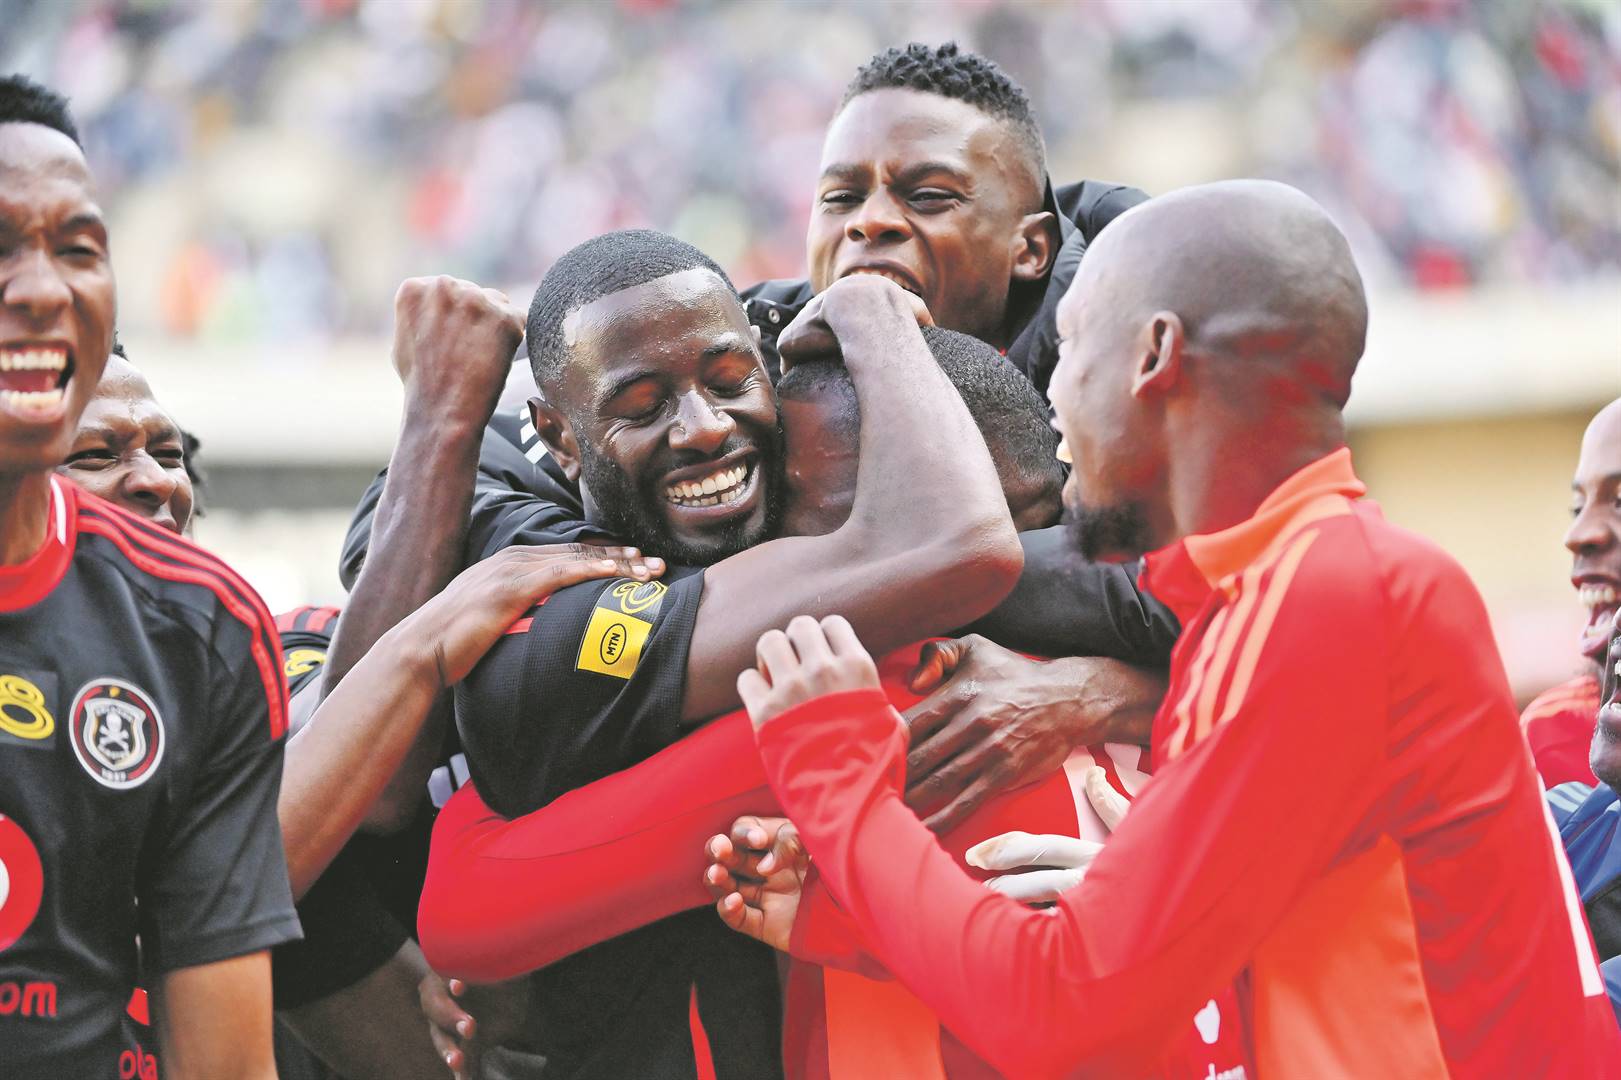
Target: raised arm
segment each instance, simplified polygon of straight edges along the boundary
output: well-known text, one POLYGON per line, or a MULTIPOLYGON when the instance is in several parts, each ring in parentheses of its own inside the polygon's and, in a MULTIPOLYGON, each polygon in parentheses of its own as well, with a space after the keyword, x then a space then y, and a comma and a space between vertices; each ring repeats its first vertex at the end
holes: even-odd
POLYGON ((857 489, 848 521, 826 536, 784 538, 750 549, 708 568, 688 659, 682 718, 699 721, 736 706, 735 674, 751 663, 758 634, 798 613, 844 614, 875 649, 882 651, 964 625, 992 609, 1016 582, 1023 557, 995 469, 973 420, 919 333, 915 298, 888 281, 868 274, 840 280, 815 299, 778 342, 786 358, 793 355, 796 336, 833 335, 850 373, 863 415, 857 489))
MULTIPOLYGON (((522 333, 522 319, 504 295, 464 281, 441 277, 406 280, 396 294, 393 362, 406 390, 401 429, 374 515, 369 552, 333 638, 322 680, 322 695, 329 694, 390 628, 440 590, 459 570, 480 443, 522 333)), ((290 738, 280 807, 290 861, 301 861, 309 823, 319 819, 325 835, 330 819, 329 793, 355 786, 356 751, 373 758, 381 732, 332 730, 359 722, 328 710, 326 731, 307 726, 290 738)), ((367 772, 381 777, 382 784, 356 794, 362 818, 345 831, 361 826, 388 831, 409 821, 442 743, 448 704, 433 703, 421 713, 378 718, 384 723, 414 727, 408 740, 393 731, 385 742, 405 749, 367 772)))

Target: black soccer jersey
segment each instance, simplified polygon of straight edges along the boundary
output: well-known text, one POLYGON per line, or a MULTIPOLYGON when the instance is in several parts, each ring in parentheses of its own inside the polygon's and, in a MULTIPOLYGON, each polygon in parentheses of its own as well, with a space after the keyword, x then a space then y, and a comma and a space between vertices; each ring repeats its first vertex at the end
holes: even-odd
MULTIPOLYGON (((456 691, 457 725, 479 792, 491 807, 513 817, 536 809, 568 791, 642 761, 678 739, 687 658, 703 582, 702 569, 671 567, 662 581, 598 580, 558 591, 516 623, 456 691)), ((772 951, 725 928, 710 910, 675 915, 569 956, 531 976, 541 1025, 534 1041, 561 1080, 593 1080, 634 1076, 657 1080, 696 1079, 693 1015, 700 1015, 719 1080, 767 1080, 780 1074, 780 996, 772 951)))
POLYGON ((295 696, 322 674, 340 610, 334 607, 324 606, 302 606, 276 616, 275 623, 284 657, 284 671, 290 697, 295 696))
POLYGON ((145 979, 156 981, 169 971, 251 953, 298 937, 276 811, 287 710, 280 651, 271 621, 257 595, 220 559, 53 476, 47 544, 29 562, 0 570, 0 1075, 6 1078, 119 1077, 144 1056, 123 1034, 122 1015, 137 980, 137 939, 145 979))

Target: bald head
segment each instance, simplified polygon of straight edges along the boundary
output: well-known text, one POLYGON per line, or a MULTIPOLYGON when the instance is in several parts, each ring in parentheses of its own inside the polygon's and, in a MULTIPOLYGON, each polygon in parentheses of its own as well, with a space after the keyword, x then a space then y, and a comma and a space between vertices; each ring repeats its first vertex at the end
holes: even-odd
POLYGON ((1351 377, 1364 349, 1368 317, 1366 295, 1345 237, 1319 205, 1295 188, 1272 182, 1241 179, 1175 191, 1138 206, 1110 225, 1089 250, 1065 303, 1093 301, 1126 325, 1141 323, 1160 310, 1179 316, 1188 349, 1220 358, 1281 362, 1293 370, 1284 372, 1341 407, 1349 396, 1351 377))
POLYGON ((1296 189, 1274 182, 1242 180, 1199 186, 1159 196, 1119 217, 1094 241, 1057 313, 1062 358, 1050 391, 1076 463, 1072 500, 1077 506, 1107 509, 1097 551, 1127 553, 1174 533, 1172 508, 1194 483, 1215 487, 1217 498, 1245 487, 1236 475, 1202 476, 1212 458, 1231 473, 1223 448, 1255 460, 1259 483, 1279 468, 1299 466, 1343 442, 1342 410, 1365 343, 1368 317, 1365 293, 1345 237, 1316 203, 1296 189), (1269 442, 1273 453, 1256 455, 1269 442))

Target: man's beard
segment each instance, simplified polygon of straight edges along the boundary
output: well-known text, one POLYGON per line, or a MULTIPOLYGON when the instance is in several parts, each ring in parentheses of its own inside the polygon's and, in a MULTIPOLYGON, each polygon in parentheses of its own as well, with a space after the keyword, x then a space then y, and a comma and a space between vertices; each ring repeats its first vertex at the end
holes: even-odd
POLYGON ((1127 502, 1103 507, 1079 505, 1067 507, 1066 528, 1070 542, 1087 560, 1094 561, 1105 558, 1133 558, 1149 550, 1151 542, 1146 512, 1140 503, 1127 502))
MULTIPOLYGON (((646 490, 639 490, 620 464, 598 454, 583 440, 579 445, 583 485, 589 488, 599 524, 620 541, 638 546, 645 554, 656 555, 677 566, 709 566, 775 536, 780 525, 781 507, 779 476, 781 439, 780 422, 773 445, 759 445, 754 467, 760 471, 755 482, 761 484, 766 513, 759 524, 752 523, 753 515, 744 515, 709 532, 700 544, 675 537, 661 509, 663 498, 660 479, 669 469, 650 469, 646 490)), ((717 460, 737 449, 730 441, 712 456, 717 460)))

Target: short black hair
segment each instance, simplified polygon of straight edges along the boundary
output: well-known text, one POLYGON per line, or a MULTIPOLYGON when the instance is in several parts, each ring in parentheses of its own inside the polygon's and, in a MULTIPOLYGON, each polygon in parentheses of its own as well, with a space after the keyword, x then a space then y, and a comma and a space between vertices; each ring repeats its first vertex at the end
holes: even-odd
POLYGON ((607 233, 581 243, 564 254, 546 274, 535 292, 529 310, 526 332, 528 353, 534 378, 541 388, 555 386, 568 358, 562 325, 570 313, 603 297, 676 273, 698 268, 711 270, 735 296, 737 290, 722 268, 698 248, 665 233, 645 229, 631 229, 607 233))
MULTIPOLYGON (((1006 490, 1030 490, 1056 502, 1060 498, 1065 476, 1056 455, 1058 436, 1050 422, 1047 404, 1028 378, 988 343, 967 334, 928 325, 921 332, 939 366, 958 392, 981 433, 1006 490)), ((835 359, 796 363, 778 382, 778 397, 785 400, 836 399, 837 413, 826 427, 831 436, 857 441, 861 422, 857 397, 847 369, 835 359)))
POLYGON ((1046 169, 1044 140, 1026 91, 992 60, 975 53, 961 49, 954 40, 932 47, 915 41, 903 47, 891 47, 871 57, 853 76, 840 102, 840 110, 858 95, 881 89, 912 89, 964 102, 1011 125, 1030 156, 1038 184, 1044 183, 1046 169))
POLYGON ((77 127, 72 117, 67 98, 19 74, 0 77, 0 123, 36 123, 60 132, 82 147, 77 127))

